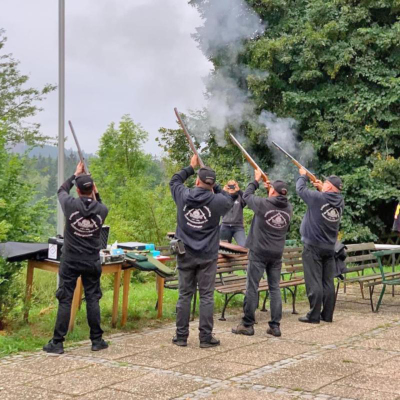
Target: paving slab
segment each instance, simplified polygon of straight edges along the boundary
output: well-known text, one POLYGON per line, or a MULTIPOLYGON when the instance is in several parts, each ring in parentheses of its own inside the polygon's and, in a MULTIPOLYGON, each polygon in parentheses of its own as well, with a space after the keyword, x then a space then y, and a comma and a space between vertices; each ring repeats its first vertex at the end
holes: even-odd
POLYGON ((96 391, 92 392, 83 396, 75 397, 75 399, 82 400, 136 400, 134 399, 141 400, 145 400, 146 398, 142 396, 128 392, 114 389, 107 388, 96 391))
POLYGON ((41 356, 27 361, 22 361, 11 365, 7 368, 17 371, 27 372, 39 375, 47 376, 51 376, 83 368, 87 368, 89 365, 87 361, 83 361, 70 358, 63 355, 59 356, 53 355, 50 356, 45 354, 41 356))
POLYGON ((200 375, 200 376, 213 378, 220 379, 227 379, 247 372, 256 368, 255 365, 235 363, 231 362, 221 362, 221 360, 210 358, 200 360, 180 365, 180 366, 173 368, 176 371, 178 371, 184 374, 200 375))
POLYGON ((100 358, 108 360, 114 360, 128 356, 143 352, 143 348, 126 345, 122 342, 119 342, 116 344, 111 343, 107 349, 101 351, 95 352, 91 351, 91 348, 88 346, 81 347, 68 352, 68 354, 78 355, 80 356, 89 357, 100 358))
POLYGON ((47 378, 35 382, 31 382, 32 386, 60 392, 73 395, 82 395, 111 385, 126 380, 145 375, 149 371, 141 370, 131 370, 123 368, 115 368, 102 365, 94 365, 86 368, 47 378))
POLYGON ((334 351, 328 352, 323 356, 327 363, 329 363, 332 361, 339 361, 362 364, 367 365, 375 365, 381 363, 386 360, 392 359, 395 356, 390 352, 372 349, 364 350, 366 349, 352 348, 339 348, 334 351))
POLYGON ((373 390, 386 392, 394 394, 400 395, 400 385, 398 379, 391 379, 388 374, 384 375, 377 374, 373 372, 360 371, 362 372, 354 374, 339 381, 338 384, 366 390, 373 390))
POLYGON ((340 385, 340 384, 335 383, 324 387, 319 390, 319 394, 320 393, 326 394, 332 396, 338 396, 343 397, 360 400, 398 400, 398 395, 393 393, 383 392, 372 390, 363 389, 340 385))
POLYGON ((44 377, 39 374, 35 374, 22 371, 15 370, 12 366, 3 366, 0 370, 1 371, 0 376, 0 388, 2 388, 20 385, 29 382, 41 379, 44 377))
POLYGON ((163 374, 155 372, 152 372, 142 377, 128 380, 113 386, 114 389, 125 391, 144 398, 157 400, 168 399, 181 396, 183 394, 192 392, 202 387, 207 386, 207 383, 187 379, 169 374, 163 374))
POLYGON ((229 362, 237 363, 248 364, 256 366, 264 366, 277 361, 287 358, 287 354, 280 354, 276 353, 272 342, 268 341, 261 344, 259 343, 232 350, 225 352, 220 353, 212 357, 214 359, 219 360, 224 363, 229 362))
POLYGON ((299 399, 299 397, 287 394, 271 393, 261 392, 250 389, 229 388, 220 391, 215 394, 211 395, 208 399, 213 400, 244 400, 242 399, 249 400, 295 400, 299 399))
POLYGON ((19 386, 17 387, 11 388, 4 391, 0 390, 0 396, 1 400, 71 400, 74 398, 66 394, 35 388, 28 386, 19 386))
POLYGON ((314 391, 334 382, 342 377, 339 375, 328 375, 322 370, 299 369, 295 366, 292 368, 284 368, 256 377, 250 379, 253 384, 258 384, 266 386, 289 388, 293 390, 302 391, 314 391))

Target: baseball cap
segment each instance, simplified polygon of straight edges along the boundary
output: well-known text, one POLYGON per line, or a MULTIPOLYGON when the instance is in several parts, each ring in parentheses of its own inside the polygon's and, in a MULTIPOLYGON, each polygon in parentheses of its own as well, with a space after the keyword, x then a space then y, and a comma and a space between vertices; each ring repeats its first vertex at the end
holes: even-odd
POLYGON ((87 192, 93 190, 94 183, 93 180, 90 175, 85 174, 81 174, 75 178, 75 183, 79 190, 85 192, 87 192))
POLYGON ((272 186, 276 191, 277 192, 282 195, 287 195, 288 191, 288 187, 287 183, 281 180, 274 180, 276 181, 272 182, 272 186))
POLYGON ((204 183, 211 185, 212 185, 215 183, 216 179, 216 174, 214 170, 208 167, 203 167, 198 170, 198 176, 200 180, 204 183))
POLYGON ((343 183, 340 177, 339 177, 335 175, 332 175, 328 177, 327 180, 328 181, 338 189, 341 190, 343 189, 343 183))

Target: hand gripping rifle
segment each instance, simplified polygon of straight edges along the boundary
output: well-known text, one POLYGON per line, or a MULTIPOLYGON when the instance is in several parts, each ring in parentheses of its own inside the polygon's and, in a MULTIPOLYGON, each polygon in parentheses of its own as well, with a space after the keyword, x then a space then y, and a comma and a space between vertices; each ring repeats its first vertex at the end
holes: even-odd
POLYGON ((175 113, 180 124, 188 141, 190 147, 194 154, 197 155, 200 167, 202 168, 206 166, 205 165, 199 155, 197 149, 196 149, 188 131, 183 121, 177 108, 174 108, 175 113))
POLYGON ((318 180, 316 176, 313 174, 301 164, 292 156, 281 147, 275 142, 272 142, 273 145, 279 150, 287 156, 291 161, 291 162, 299 168, 303 168, 306 172, 307 177, 314 183, 318 180))
POLYGON ((255 170, 260 169, 261 173, 261 177, 264 182, 269 182, 269 180, 268 175, 263 172, 256 163, 253 159, 242 146, 236 138, 231 134, 230 133, 230 137, 233 142, 240 150, 246 159, 249 163, 255 170))

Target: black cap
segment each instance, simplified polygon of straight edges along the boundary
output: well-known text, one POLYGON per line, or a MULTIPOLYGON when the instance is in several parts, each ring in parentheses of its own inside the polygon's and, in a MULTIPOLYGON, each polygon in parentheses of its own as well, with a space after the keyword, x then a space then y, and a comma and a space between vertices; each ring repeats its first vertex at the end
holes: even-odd
POLYGON ((281 180, 274 180, 276 181, 272 182, 272 186, 275 190, 277 192, 282 195, 284 195, 286 196, 288 192, 288 187, 287 183, 281 180))
POLYGON ((340 177, 339 177, 335 175, 332 175, 328 177, 327 180, 328 181, 339 190, 341 191, 343 188, 343 183, 340 177))
POLYGON ((93 180, 90 175, 82 174, 75 178, 75 183, 79 190, 83 192, 88 192, 93 190, 94 183, 93 180))
POLYGON ((199 169, 198 174, 199 179, 204 183, 211 185, 212 185, 215 183, 216 179, 216 175, 215 171, 208 167, 204 167, 199 169))

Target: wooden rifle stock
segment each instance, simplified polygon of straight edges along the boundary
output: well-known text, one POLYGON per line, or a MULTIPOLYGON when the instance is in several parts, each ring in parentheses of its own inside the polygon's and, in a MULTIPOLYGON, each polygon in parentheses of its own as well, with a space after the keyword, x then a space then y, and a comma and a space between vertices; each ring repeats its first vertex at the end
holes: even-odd
POLYGON ((262 180, 267 183, 269 180, 268 175, 264 173, 253 159, 242 146, 236 138, 231 134, 230 133, 230 137, 233 142, 240 150, 246 159, 249 163, 255 170, 260 169, 262 175, 261 176, 262 180))
POLYGON ((190 135, 183 121, 177 108, 174 108, 175 113, 177 117, 178 121, 181 126, 188 141, 190 147, 194 154, 197 155, 200 167, 202 168, 206 166, 205 165, 202 160, 196 148, 195 147, 190 135))
POLYGON ((284 154, 285 154, 285 156, 289 158, 293 164, 297 166, 299 169, 301 168, 305 170, 307 175, 311 182, 315 183, 318 180, 317 177, 301 164, 292 156, 276 143, 274 142, 272 142, 273 145, 284 154))

